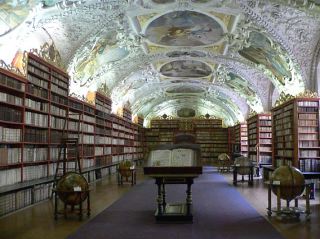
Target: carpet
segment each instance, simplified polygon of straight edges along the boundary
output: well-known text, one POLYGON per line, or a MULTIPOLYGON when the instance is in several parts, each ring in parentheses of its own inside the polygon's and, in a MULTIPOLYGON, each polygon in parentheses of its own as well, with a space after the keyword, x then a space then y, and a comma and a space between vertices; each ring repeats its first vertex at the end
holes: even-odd
MULTIPOLYGON (((155 222, 154 214, 156 207, 156 201, 155 201, 157 190, 154 180, 147 180, 142 183, 135 186, 121 198, 94 218, 82 226, 73 234, 67 238, 72 239, 86 238, 95 239, 204 239, 277 239, 283 238, 241 195, 237 190, 226 181, 224 177, 215 172, 206 170, 200 177, 196 179, 192 187, 193 197, 193 210, 194 220, 193 224, 159 224, 155 222)), ((167 185, 167 202, 177 202, 185 200, 186 185, 167 185)))

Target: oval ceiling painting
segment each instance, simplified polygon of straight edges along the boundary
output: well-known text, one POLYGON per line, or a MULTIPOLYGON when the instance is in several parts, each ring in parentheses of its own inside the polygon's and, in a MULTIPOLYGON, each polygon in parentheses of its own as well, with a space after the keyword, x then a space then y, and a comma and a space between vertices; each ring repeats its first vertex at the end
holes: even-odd
POLYGON ((172 3, 175 1, 173 0, 151 0, 155 3, 160 4, 172 3))
POLYGON ((206 55, 205 53, 198 51, 194 51, 190 52, 186 51, 173 51, 166 54, 169 57, 181 57, 185 56, 190 57, 205 57, 206 55))
POLYGON ((172 87, 165 91, 168 93, 173 94, 177 94, 181 93, 185 94, 188 93, 186 94, 195 93, 201 93, 205 91, 202 88, 189 85, 185 85, 181 86, 178 86, 172 87))
POLYGON ((212 71, 210 67, 206 64, 202 62, 198 61, 188 60, 179 60, 177 61, 173 61, 168 63, 164 65, 160 68, 160 73, 165 76, 170 77, 191 77, 195 78, 200 77, 205 77, 210 75, 212 71))
POLYGON ((182 117, 186 118, 193 117, 196 115, 195 110, 190 108, 182 108, 178 110, 177 113, 178 117, 182 117))
POLYGON ((212 18, 204 14, 198 12, 190 11, 174 11, 161 16, 150 23, 145 33, 145 34, 150 41, 156 44, 167 46, 198 46, 209 45, 214 43, 218 41, 222 38, 224 33, 222 28, 218 22, 212 18))

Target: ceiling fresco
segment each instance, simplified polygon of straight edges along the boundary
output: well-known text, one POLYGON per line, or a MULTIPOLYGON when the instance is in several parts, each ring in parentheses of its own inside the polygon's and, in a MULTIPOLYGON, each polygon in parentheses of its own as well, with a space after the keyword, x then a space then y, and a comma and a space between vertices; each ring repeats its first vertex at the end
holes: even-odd
POLYGON ((200 117, 206 114, 223 119, 226 126, 247 119, 250 111, 261 112, 268 112, 281 93, 296 95, 306 90, 319 91, 315 70, 319 61, 315 53, 320 51, 320 5, 318 1, 282 0, 259 1, 255 0, 74 0, 12 0, 0 1, 0 58, 2 67, 18 66, 17 62, 24 51, 34 50, 44 57, 52 55, 50 49, 54 49, 54 56, 51 60, 71 74, 70 95, 85 100, 88 93, 98 89, 113 99, 113 112, 125 105, 131 108, 133 115, 140 115, 146 119, 146 123, 153 118, 166 114, 173 117, 200 117))
POLYGON ((210 17, 204 14, 198 12, 192 11, 175 11, 163 15, 152 21, 148 26, 145 33, 146 37, 150 42, 161 45, 168 46, 198 46, 209 45, 218 42, 223 36, 224 31, 221 26, 217 21, 210 17))
POLYGON ((263 65, 269 70, 270 70, 279 82, 280 84, 284 85, 286 79, 290 80, 292 77, 288 63, 285 58, 278 53, 272 46, 272 42, 264 35, 260 33, 256 32, 252 32, 249 37, 250 47, 245 48, 239 52, 242 56, 251 61, 257 64, 263 65))
POLYGON ((190 60, 180 60, 178 61, 173 61, 168 63, 164 65, 160 68, 160 73, 165 76, 168 77, 175 77, 179 78, 180 77, 197 78, 202 77, 206 77, 210 75, 212 71, 210 67, 206 64, 202 62, 198 61, 190 60))
POLYGON ((166 90, 167 93, 172 94, 192 94, 203 93, 205 90, 199 87, 196 87, 192 85, 185 85, 185 84, 181 86, 175 86, 170 88, 166 90))

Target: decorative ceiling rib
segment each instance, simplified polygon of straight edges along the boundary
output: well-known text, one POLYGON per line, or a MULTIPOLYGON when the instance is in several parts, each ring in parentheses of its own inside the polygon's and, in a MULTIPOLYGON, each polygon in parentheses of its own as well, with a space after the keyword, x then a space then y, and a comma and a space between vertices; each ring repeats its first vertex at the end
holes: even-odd
POLYGON ((223 118, 226 124, 233 124, 246 118, 250 111, 261 112, 270 110, 270 100, 282 92, 286 93, 297 94, 306 89, 317 90, 312 78, 316 52, 320 34, 320 1, 282 0, 259 1, 255 0, 92 0, 35 0, 27 3, 10 0, 0 4, 0 43, 1 59, 10 64, 18 51, 29 50, 33 48, 46 50, 45 45, 54 47, 60 54, 62 63, 72 77, 70 93, 74 96, 85 99, 87 92, 99 89, 111 96, 115 108, 125 105, 135 113, 150 119, 161 116, 168 111, 176 117, 186 117, 186 112, 194 112, 193 118, 206 113, 210 115, 223 118))

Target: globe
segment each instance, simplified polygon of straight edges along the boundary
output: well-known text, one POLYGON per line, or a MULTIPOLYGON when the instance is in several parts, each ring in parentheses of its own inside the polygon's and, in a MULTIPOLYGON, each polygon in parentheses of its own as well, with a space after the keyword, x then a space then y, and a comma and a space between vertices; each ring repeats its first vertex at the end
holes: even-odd
POLYGON ((271 180, 272 189, 273 193, 277 195, 277 191, 280 186, 280 198, 284 199, 285 200, 291 200, 302 194, 304 190, 305 186, 305 182, 304 177, 300 170, 294 167, 290 166, 281 166, 278 168, 272 173, 271 180))
POLYGON ((218 156, 218 160, 222 161, 226 161, 230 160, 230 158, 228 154, 224 153, 223 153, 219 155, 218 156))
POLYGON ((60 178, 57 184, 56 190, 59 197, 63 202, 69 205, 75 205, 79 204, 87 198, 89 191, 88 193, 89 186, 86 180, 81 174, 74 172, 68 172, 60 178))
POLYGON ((241 175, 249 175, 250 173, 250 168, 252 165, 252 161, 248 158, 243 156, 239 156, 241 157, 236 158, 234 162, 234 166, 235 164, 237 167, 237 173, 241 175))

